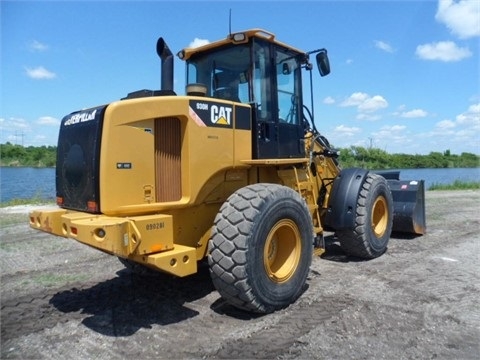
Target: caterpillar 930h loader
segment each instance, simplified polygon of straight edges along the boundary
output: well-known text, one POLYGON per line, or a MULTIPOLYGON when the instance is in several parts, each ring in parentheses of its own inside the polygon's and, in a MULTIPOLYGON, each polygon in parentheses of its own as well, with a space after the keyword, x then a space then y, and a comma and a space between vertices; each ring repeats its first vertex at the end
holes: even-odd
POLYGON ((274 35, 264 30, 255 29, 231 34, 225 39, 196 48, 186 48, 177 54, 186 64, 186 96, 177 96, 173 90, 173 56, 162 37, 157 41, 157 52, 161 59, 161 90, 140 90, 112 103, 72 113, 63 118, 59 134, 56 176, 57 208, 30 212, 30 225, 34 228, 73 239, 118 257, 125 265, 135 269, 150 268, 183 277, 195 273, 199 260, 208 259, 212 279, 221 296, 238 308, 256 312, 271 312, 289 305, 299 297, 305 284, 313 254, 322 252, 324 230, 334 231, 342 248, 349 254, 364 258, 374 258, 385 252, 392 230, 421 234, 425 232, 424 181, 403 181, 356 168, 342 170, 336 159, 337 153, 316 129, 311 110, 304 106, 302 72, 310 72, 310 91, 312 95, 312 65, 308 59, 313 54, 322 77, 330 72, 326 49, 305 52, 278 41, 274 35))

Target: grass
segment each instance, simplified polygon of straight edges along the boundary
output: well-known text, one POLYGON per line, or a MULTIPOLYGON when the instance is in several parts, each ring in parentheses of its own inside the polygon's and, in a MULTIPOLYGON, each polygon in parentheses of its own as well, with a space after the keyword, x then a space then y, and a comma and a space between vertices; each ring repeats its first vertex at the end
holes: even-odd
POLYGON ((46 287, 58 286, 62 286, 74 282, 82 282, 88 279, 88 275, 84 274, 52 274, 48 273, 46 274, 42 274, 37 276, 33 276, 33 277, 24 281, 22 285, 28 285, 32 283, 36 283, 46 287))
MULTIPOLYGON (((4 202, 0 202, 0 209, 13 206, 29 205, 40 206, 38 207, 54 205, 54 201, 45 199, 38 196, 34 196, 34 197, 26 199, 13 199, 9 201, 4 202)), ((28 224, 28 214, 9 213, 8 211, 0 214, 0 224, 2 228, 14 225, 23 224, 28 224)))
POLYGON ((9 207, 9 206, 30 205, 42 205, 46 204, 53 203, 53 200, 49 200, 42 198, 38 196, 33 196, 35 197, 24 199, 13 199, 8 201, 2 202, 0 202, 0 208, 9 207))
POLYGON ((434 184, 430 186, 428 190, 471 190, 480 189, 480 182, 468 182, 457 180, 450 184, 442 184, 434 183, 434 184))

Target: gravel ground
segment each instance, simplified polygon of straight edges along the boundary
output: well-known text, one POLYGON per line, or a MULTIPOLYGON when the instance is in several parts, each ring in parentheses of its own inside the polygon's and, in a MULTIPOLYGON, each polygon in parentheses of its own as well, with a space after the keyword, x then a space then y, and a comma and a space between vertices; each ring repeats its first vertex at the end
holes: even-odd
POLYGON ((480 280, 479 264, 480 250, 480 191, 427 191, 426 204, 428 234, 413 238, 393 234, 386 254, 374 260, 360 261, 345 255, 330 236, 325 255, 313 259, 307 290, 298 301, 282 311, 262 316, 242 312, 224 303, 213 287, 206 266, 202 266, 198 274, 180 279, 164 275, 140 278, 126 270, 118 260, 72 240, 56 237, 29 229, 27 215, 29 207, 0 208, 1 332, 1 359, 167 359, 202 358, 297 359, 480 359, 480 280))

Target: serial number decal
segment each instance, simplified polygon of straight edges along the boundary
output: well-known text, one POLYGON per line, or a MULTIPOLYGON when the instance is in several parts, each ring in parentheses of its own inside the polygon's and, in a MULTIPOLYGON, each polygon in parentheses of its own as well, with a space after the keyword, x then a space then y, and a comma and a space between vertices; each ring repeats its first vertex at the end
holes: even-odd
POLYGON ((165 223, 163 222, 158 222, 156 223, 151 223, 146 225, 146 230, 149 231, 163 229, 165 227, 165 223))
POLYGON ((117 166, 116 164, 117 169, 132 169, 132 163, 117 163, 117 166))
POLYGON ((199 110, 208 110, 208 104, 206 103, 197 103, 196 105, 196 109, 199 110))

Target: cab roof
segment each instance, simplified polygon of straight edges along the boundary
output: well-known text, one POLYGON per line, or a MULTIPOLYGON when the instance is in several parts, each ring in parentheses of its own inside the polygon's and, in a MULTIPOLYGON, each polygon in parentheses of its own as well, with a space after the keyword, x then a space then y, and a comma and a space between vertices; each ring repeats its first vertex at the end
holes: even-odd
POLYGON ((305 54, 305 51, 296 48, 276 40, 274 34, 265 30, 256 28, 230 34, 224 39, 213 42, 202 46, 191 48, 185 48, 176 54, 181 60, 187 60, 194 54, 203 52, 220 47, 230 44, 240 44, 247 43, 252 37, 262 39, 267 41, 273 43, 277 44, 299 54, 305 54))

